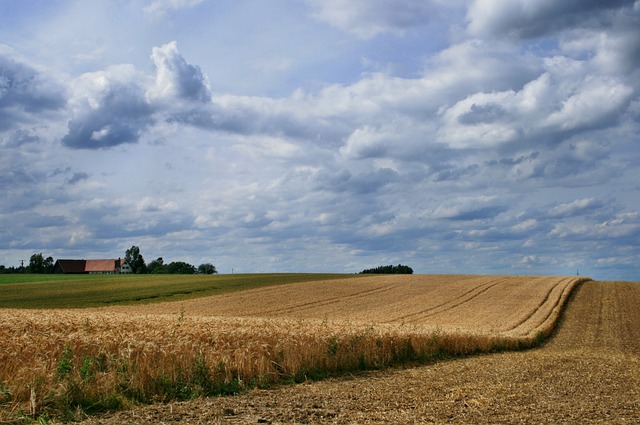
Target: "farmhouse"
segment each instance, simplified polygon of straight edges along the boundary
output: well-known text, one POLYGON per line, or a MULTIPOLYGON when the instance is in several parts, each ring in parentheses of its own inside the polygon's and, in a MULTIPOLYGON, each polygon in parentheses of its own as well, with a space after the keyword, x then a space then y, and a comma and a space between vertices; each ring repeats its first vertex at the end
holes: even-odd
POLYGON ((85 260, 65 259, 57 260, 53 269, 53 273, 62 274, 127 274, 132 273, 131 267, 123 259, 117 258, 119 259, 107 259, 85 260))

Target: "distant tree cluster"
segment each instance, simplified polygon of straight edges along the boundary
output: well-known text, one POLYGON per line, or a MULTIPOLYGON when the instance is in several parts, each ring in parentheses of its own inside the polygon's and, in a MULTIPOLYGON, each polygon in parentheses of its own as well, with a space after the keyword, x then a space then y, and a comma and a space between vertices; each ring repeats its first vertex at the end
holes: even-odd
POLYGON ((370 269, 366 269, 361 272, 361 274, 413 274, 413 269, 409 266, 398 264, 400 265, 394 266, 393 265, 381 266, 370 269))
POLYGON ((217 274, 216 267, 209 263, 200 264, 197 268, 189 263, 181 261, 177 261, 165 264, 162 256, 152 261, 147 266, 138 246, 132 246, 125 254, 125 260, 132 268, 133 273, 144 274, 142 273, 157 274, 217 274))
POLYGON ((136 246, 132 246, 130 249, 126 250, 125 255, 125 261, 132 269, 133 273, 143 274, 147 272, 147 267, 144 258, 140 252, 140 248, 136 246))
POLYGON ((36 273, 40 274, 45 273, 49 273, 53 270, 54 264, 54 259, 50 256, 45 259, 42 253, 38 253, 31 256, 28 268, 29 273, 36 273))
POLYGON ((24 267, 15 267, 13 266, 7 267, 4 265, 0 265, 0 274, 7 274, 20 273, 24 273, 24 267))
POLYGON ((216 274, 217 272, 216 267, 209 263, 200 264, 197 268, 189 263, 178 261, 165 264, 163 258, 160 257, 152 261, 146 266, 146 272, 152 274, 216 274))
MULTIPOLYGON (((131 266, 133 273, 142 274, 148 273, 159 274, 217 274, 216 268, 213 264, 209 263, 200 264, 197 268, 190 264, 182 261, 178 261, 165 264, 162 257, 152 261, 147 265, 140 251, 140 247, 133 246, 125 252, 125 262, 131 266)), ((28 266, 14 267, 6 267, 0 264, 0 274, 11 273, 32 273, 37 274, 52 273, 55 263, 54 259, 50 256, 45 258, 42 253, 38 253, 31 256, 28 266)))
POLYGON ((27 273, 36 273, 40 274, 45 273, 51 273, 53 269, 55 261, 51 256, 44 258, 43 253, 38 253, 31 256, 28 265, 25 265, 23 261, 20 267, 7 267, 3 265, 0 265, 0 274, 27 273))

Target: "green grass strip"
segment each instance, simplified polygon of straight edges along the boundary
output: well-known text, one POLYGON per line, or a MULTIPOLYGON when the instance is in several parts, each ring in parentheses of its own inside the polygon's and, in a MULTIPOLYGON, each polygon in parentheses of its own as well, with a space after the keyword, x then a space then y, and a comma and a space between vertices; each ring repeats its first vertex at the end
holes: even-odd
POLYGON ((276 273, 272 274, 191 275, 12 275, 0 275, 0 308, 50 309, 61 308, 80 308, 116 305, 146 304, 156 302, 183 300, 261 287, 311 281, 318 281, 331 279, 354 278, 362 275, 343 274, 276 273))

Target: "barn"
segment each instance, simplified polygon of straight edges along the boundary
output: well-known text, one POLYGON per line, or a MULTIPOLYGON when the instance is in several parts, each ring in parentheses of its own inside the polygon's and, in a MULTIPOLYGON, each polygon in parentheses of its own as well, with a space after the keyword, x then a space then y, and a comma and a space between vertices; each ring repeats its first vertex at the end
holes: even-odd
POLYGON ((117 258, 119 259, 94 259, 90 260, 64 259, 57 260, 55 264, 54 263, 53 273, 62 274, 127 274, 132 272, 131 268, 123 259, 117 258))

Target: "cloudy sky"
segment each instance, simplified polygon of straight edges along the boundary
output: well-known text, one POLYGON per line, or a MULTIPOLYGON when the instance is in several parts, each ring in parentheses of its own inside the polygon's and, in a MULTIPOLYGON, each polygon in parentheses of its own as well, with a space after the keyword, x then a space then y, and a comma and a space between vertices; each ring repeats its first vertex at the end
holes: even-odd
POLYGON ((148 262, 162 255, 165 261, 212 262, 220 272, 354 272, 384 264, 409 264, 417 273, 582 274, 598 279, 640 280, 640 0, 91 0, 1 0, 0 9, 0 264, 14 266, 38 252, 58 258, 107 258, 120 256, 135 244, 148 262))

